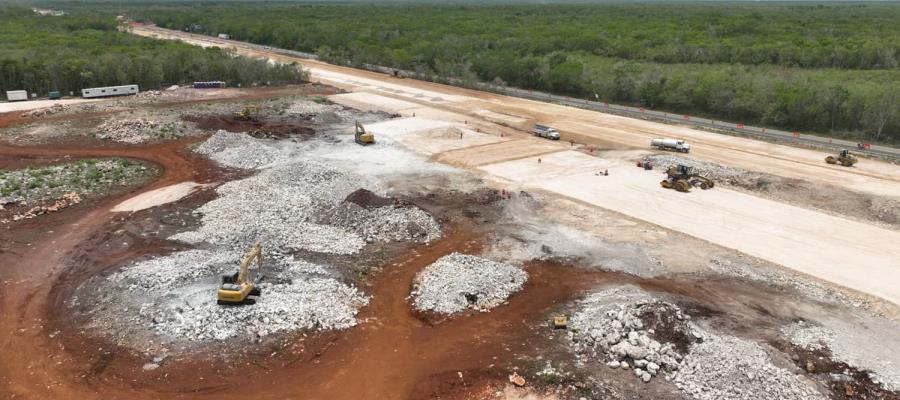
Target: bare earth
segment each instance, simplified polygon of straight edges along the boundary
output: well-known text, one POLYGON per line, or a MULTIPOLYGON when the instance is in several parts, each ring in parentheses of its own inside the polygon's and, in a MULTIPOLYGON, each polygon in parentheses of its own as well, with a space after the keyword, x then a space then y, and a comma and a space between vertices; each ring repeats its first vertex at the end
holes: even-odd
POLYGON ((620 156, 593 157, 570 149, 571 142, 608 149, 646 149, 650 138, 663 136, 688 139, 692 145, 691 157, 740 168, 831 185, 887 197, 900 198, 900 166, 867 159, 850 168, 824 164, 825 152, 784 146, 686 128, 407 79, 391 78, 385 75, 251 49, 234 42, 224 42, 155 28, 135 27, 134 34, 179 39, 198 45, 232 47, 239 53, 284 62, 297 62, 311 71, 312 80, 338 87, 353 93, 331 96, 334 102, 357 108, 385 111, 415 118, 371 126, 375 136, 397 141, 440 162, 476 170, 504 187, 541 189, 565 197, 621 213, 755 256, 830 282, 900 304, 900 232, 721 188, 684 194, 659 188, 660 172, 649 172, 633 167, 635 153, 622 152, 620 156), (537 122, 557 127, 563 136, 561 142, 552 142, 527 135, 528 127, 537 122), (448 132, 464 134, 454 142, 448 132), (596 173, 608 169, 611 176, 600 176, 596 173), (479 133, 466 136, 466 129, 479 133))

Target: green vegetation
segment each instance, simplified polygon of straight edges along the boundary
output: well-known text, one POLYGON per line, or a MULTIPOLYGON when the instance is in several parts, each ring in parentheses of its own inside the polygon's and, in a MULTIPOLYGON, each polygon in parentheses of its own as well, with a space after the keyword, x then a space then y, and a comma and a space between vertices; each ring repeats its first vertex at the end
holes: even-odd
POLYGON ((11 201, 33 201, 57 198, 64 193, 74 191, 84 196, 109 190, 118 186, 126 186, 149 176, 152 172, 144 165, 120 158, 110 159, 84 159, 69 163, 46 166, 39 166, 22 169, 0 171, 0 203, 11 201))
POLYGON ((315 53, 328 62, 351 65, 376 64, 416 71, 425 79, 456 79, 464 84, 479 80, 581 97, 651 107, 672 112, 700 115, 794 130, 810 131, 877 141, 900 142, 900 4, 857 3, 763 3, 694 3, 447 5, 425 5, 238 3, 191 5, 171 4, 127 6, 134 17, 150 19, 161 26, 215 35, 224 32, 239 40, 315 53))
POLYGON ((115 16, 80 7, 69 15, 61 17, 40 17, 24 7, 0 5, 0 92, 8 90, 26 90, 44 95, 53 90, 79 93, 82 88, 107 85, 138 84, 142 90, 153 89, 200 80, 225 80, 231 85, 249 85, 269 83, 295 83, 304 81, 305 75, 292 65, 270 65, 264 61, 238 57, 218 48, 204 49, 180 43, 142 38, 118 31, 115 16))

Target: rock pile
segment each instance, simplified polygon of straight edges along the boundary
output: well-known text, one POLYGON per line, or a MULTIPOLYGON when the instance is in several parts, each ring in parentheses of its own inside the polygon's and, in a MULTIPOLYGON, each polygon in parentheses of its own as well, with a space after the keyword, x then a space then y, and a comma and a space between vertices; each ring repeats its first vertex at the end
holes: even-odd
POLYGON ((815 390, 813 384, 804 378, 772 364, 766 352, 756 343, 729 336, 721 336, 705 333, 703 337, 703 341, 692 346, 690 353, 681 364, 681 369, 675 374, 673 381, 684 393, 696 399, 749 400, 793 399, 802 400, 822 399, 826 398, 815 390))
POLYGON ((174 235, 172 239, 193 243, 204 242, 238 250, 256 243, 263 243, 274 248, 301 250, 332 254, 354 254, 368 243, 413 240, 419 242, 428 242, 441 236, 439 226, 430 215, 415 207, 386 206, 367 209, 343 200, 370 181, 356 174, 316 161, 289 162, 286 153, 262 140, 235 133, 219 132, 197 148, 198 152, 231 166, 266 168, 252 177, 227 183, 217 189, 219 197, 196 210, 202 215, 202 226, 196 231, 174 235))
POLYGON ((422 243, 428 243, 440 237, 440 227, 434 219, 424 211, 416 207, 385 206, 374 208, 364 208, 354 203, 344 202, 325 215, 322 221, 337 226, 343 227, 355 232, 368 243, 399 241, 412 241, 422 243))
POLYGON ((142 119, 128 119, 124 120, 116 119, 110 119, 98 126, 100 132, 95 136, 100 139, 109 140, 126 143, 140 143, 146 141, 151 135, 149 134, 158 128, 158 124, 154 121, 142 119))
POLYGON ((220 130, 196 148, 195 152, 205 155, 225 166, 244 169, 258 169, 273 164, 287 161, 288 157, 283 152, 271 145, 269 141, 256 139, 243 133, 234 133, 220 130))
MULTIPOLYGON (((251 267, 251 274, 263 294, 252 307, 225 307, 217 305, 214 299, 219 275, 235 271, 242 255, 235 252, 215 252, 203 250, 190 250, 130 265, 97 284, 97 290, 108 293, 154 291, 164 293, 160 296, 128 296, 105 305, 94 319, 94 328, 125 332, 117 335, 127 344, 142 346, 139 336, 131 336, 128 332, 135 326, 148 326, 167 341, 198 341, 223 340, 241 335, 260 338, 279 332, 305 329, 316 330, 342 329, 355 325, 357 310, 369 301, 356 287, 340 282, 330 268, 275 253, 267 253, 261 271, 251 267), (121 316, 113 319, 104 318, 107 311, 121 316)), ((104 298, 101 294, 90 298, 104 298)))
MULTIPOLYGON (((81 196, 77 193, 73 192, 63 194, 59 199, 54 200, 51 204, 35 206, 21 214, 17 214, 8 219, 0 219, 0 224, 8 223, 11 221, 17 221, 25 219, 31 219, 41 215, 58 211, 80 203, 82 200, 81 196)), ((4 209, 1 205, 0 209, 4 209)))
POLYGON ((682 312, 676 305, 658 300, 634 287, 627 286, 596 292, 578 303, 579 310, 569 323, 572 328, 569 334, 572 345, 580 357, 605 363, 611 368, 632 369, 636 377, 646 382, 661 373, 676 371, 691 342, 695 340, 697 335, 689 321, 690 317, 682 312))
POLYGON ((453 253, 439 259, 420 272, 417 276, 410 296, 416 309, 444 314, 453 314, 469 309, 485 311, 502 304, 512 294, 520 290, 529 276, 526 272, 515 266, 495 262, 475 256, 453 253))
POLYGON ((665 171, 669 166, 674 165, 681 164, 693 167, 694 171, 713 180, 718 183, 722 183, 736 186, 749 187, 755 186, 758 181, 765 176, 762 174, 738 168, 735 168, 711 162, 681 157, 675 155, 663 154, 658 154, 645 157, 652 161, 655 166, 661 171, 665 171))
POLYGON ((68 107, 62 104, 56 104, 50 107, 42 108, 29 111, 22 114, 22 117, 31 118, 36 118, 59 113, 66 111, 68 107))
POLYGON ((188 250, 139 262, 112 274, 107 278, 109 282, 121 284, 129 290, 151 291, 181 286, 186 282, 191 282, 212 276, 216 276, 222 273, 225 266, 235 267, 235 260, 240 260, 241 253, 229 251, 188 250))

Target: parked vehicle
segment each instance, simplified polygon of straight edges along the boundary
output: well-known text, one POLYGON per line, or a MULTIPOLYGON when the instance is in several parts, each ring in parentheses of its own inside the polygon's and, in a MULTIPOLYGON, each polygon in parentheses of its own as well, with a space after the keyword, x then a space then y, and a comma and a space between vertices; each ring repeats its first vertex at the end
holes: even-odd
POLYGON ((551 127, 546 126, 537 124, 535 124, 532 131, 534 135, 552 140, 560 140, 560 135, 557 130, 551 127))
POLYGON ((139 91, 138 85, 124 85, 120 86, 100 87, 83 89, 81 90, 83 98, 93 98, 126 95, 133 95, 138 93, 139 91))
POLYGON ((60 92, 58 91, 52 91, 48 93, 48 98, 52 100, 56 100, 61 99, 62 96, 60 92))
POLYGON ((651 147, 653 147, 662 150, 674 150, 680 152, 688 153, 690 150, 690 144, 685 141, 671 138, 657 138, 651 140, 651 147))
POLYGON ((25 101, 28 99, 28 95, 27 91, 23 90, 17 90, 15 91, 7 91, 6 94, 7 100, 11 102, 16 101, 25 101))

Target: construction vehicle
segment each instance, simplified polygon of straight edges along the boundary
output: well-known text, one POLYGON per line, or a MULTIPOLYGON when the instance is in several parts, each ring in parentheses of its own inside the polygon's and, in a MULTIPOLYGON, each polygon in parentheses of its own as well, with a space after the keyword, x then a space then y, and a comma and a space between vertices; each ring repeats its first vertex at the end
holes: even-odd
POLYGON ((659 183, 664 188, 673 188, 677 191, 682 192, 689 192, 692 187, 698 187, 704 190, 709 189, 714 187, 714 182, 710 179, 702 176, 694 172, 692 167, 680 164, 671 166, 667 170, 667 178, 659 183))
POLYGON ((230 305, 255 304, 256 299, 261 295, 261 290, 250 280, 249 267, 255 258, 257 262, 257 279, 261 273, 262 263, 262 249, 260 244, 256 244, 243 259, 240 264, 239 269, 235 274, 222 276, 222 282, 217 292, 217 303, 220 305, 230 305))
POLYGON ((853 166, 854 164, 858 162, 858 159, 850 153, 848 149, 844 149, 840 151, 837 157, 830 155, 825 158, 825 161, 829 164, 841 164, 842 166, 849 167, 853 166))
POLYGON ((553 316, 551 325, 554 330, 563 330, 567 329, 568 325, 568 316, 564 315, 557 315, 553 316))
POLYGON ((662 150, 675 150, 673 151, 688 153, 690 150, 690 144, 683 140, 676 139, 670 138, 656 138, 651 140, 651 147, 653 147, 662 150))
POLYGON ((560 136, 559 132, 555 129, 551 127, 539 124, 535 124, 532 129, 532 134, 539 137, 546 138, 552 140, 559 140, 560 136))
POLYGON ((258 118, 256 116, 260 111, 260 107, 255 105, 251 106, 246 106, 243 110, 239 112, 235 112, 233 116, 235 120, 246 121, 254 121, 258 118))
POLYGON ((354 139, 357 144, 364 145, 374 144, 375 140, 374 135, 366 132, 362 124, 358 121, 356 121, 355 126, 355 132, 354 139))

